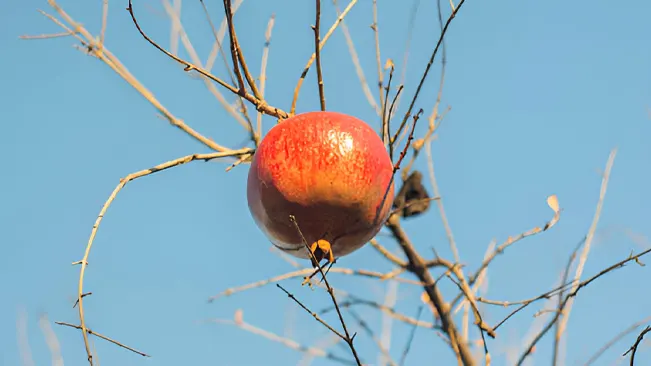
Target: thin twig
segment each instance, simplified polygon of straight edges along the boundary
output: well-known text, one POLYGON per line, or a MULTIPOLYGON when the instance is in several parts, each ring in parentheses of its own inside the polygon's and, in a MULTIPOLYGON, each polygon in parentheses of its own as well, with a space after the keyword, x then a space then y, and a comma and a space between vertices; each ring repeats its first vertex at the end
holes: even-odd
POLYGON ((294 216, 291 214, 289 218, 299 234, 305 247, 317 269, 320 274, 334 305, 344 332, 345 336, 344 340, 348 345, 355 359, 359 366, 363 366, 361 362, 353 343, 355 335, 351 337, 348 330, 342 314, 339 307, 333 288, 330 286, 322 267, 314 254, 310 249, 309 244, 305 238, 294 216))
MULTIPOLYGON (((324 348, 324 350, 328 348, 336 345, 340 345, 342 340, 338 336, 329 333, 314 343, 314 347, 324 348)), ((309 366, 313 363, 314 356, 309 354, 310 353, 305 353, 301 359, 297 364, 297 366, 309 366)), ((352 364, 355 365, 355 361, 352 361, 352 364)))
POLYGON ((82 327, 83 326, 68 323, 64 322, 58 322, 58 321, 54 324, 70 327, 84 331, 91 335, 93 335, 99 338, 103 339, 120 347, 128 350, 132 352, 140 355, 144 357, 151 357, 151 356, 143 352, 137 350, 122 343, 112 339, 99 333, 95 332, 90 329, 82 327))
MULTIPOLYGON (((639 258, 651 252, 651 248, 635 255, 631 255, 627 258, 612 265, 604 269, 588 279, 581 282, 566 296, 562 307, 565 308, 568 301, 577 295, 580 290, 599 278, 610 272, 623 267, 628 263, 632 261, 638 262, 639 258)), ((553 318, 538 334, 530 343, 519 359, 518 366, 522 364, 528 355, 531 354, 532 350, 544 335, 551 329, 554 324, 561 317, 561 312, 556 312, 553 318)))
POLYGON ((449 17, 442 31, 423 74, 420 81, 413 98, 405 115, 401 124, 396 133, 397 137, 406 124, 410 116, 412 111, 415 104, 426 79, 430 69, 433 64, 434 60, 443 41, 445 35, 449 26, 456 15, 466 0, 461 0, 449 17))
POLYGON ((18 37, 19 39, 26 40, 36 40, 47 39, 63 37, 71 36, 75 34, 74 32, 69 32, 65 31, 67 32, 53 33, 49 34, 31 35, 22 35, 18 37))
MULTIPOLYGON (((586 236, 582 252, 578 263, 573 282, 578 283, 580 279, 591 248, 592 241, 600 218, 603 205, 613 164, 618 149, 614 149, 610 152, 603 175, 598 202, 592 222, 592 223, 586 236)), ((560 340, 565 329, 570 316, 574 301, 571 297, 561 312, 556 339, 560 340)), ((572 291, 576 288, 577 287, 573 287, 572 291)))
POLYGON ((92 356, 88 341, 88 330, 86 326, 83 302, 84 293, 83 288, 86 268, 88 264, 88 260, 96 234, 103 219, 108 209, 118 194, 128 182, 151 174, 193 161, 200 160, 206 161, 219 158, 248 154, 252 154, 252 149, 243 149, 224 153, 198 154, 190 155, 166 162, 157 166, 130 174, 121 180, 109 197, 101 209, 99 214, 93 226, 82 260, 74 263, 81 265, 78 285, 77 300, 80 324, 84 338, 89 363, 92 365, 92 356))
POLYGON ((314 347, 304 346, 293 340, 254 326, 243 321, 241 317, 235 320, 225 319, 210 319, 211 322, 221 324, 232 325, 251 333, 265 338, 272 341, 282 344, 290 349, 317 357, 322 357, 346 365, 358 365, 355 361, 344 358, 336 355, 323 349, 314 347))
POLYGON ((380 106, 384 106, 386 102, 383 93, 383 73, 381 57, 379 36, 378 15, 377 0, 373 0, 373 23, 371 27, 374 33, 376 61, 377 66, 378 78, 378 85, 380 102, 380 106))
MULTIPOLYGON (((216 33, 213 26, 213 33, 215 41, 205 64, 205 69, 210 72, 216 59, 218 51, 224 63, 225 67, 229 74, 232 84, 235 85, 235 77, 228 62, 226 54, 222 45, 228 26, 227 18, 225 14, 216 33)), ((235 0, 231 9, 232 14, 235 15, 240 6, 243 2, 243 0, 235 0)), ((203 0, 200 0, 205 10, 207 17, 210 18, 207 9, 203 0)))
MULTIPOLYGON (((380 322, 380 337, 378 342, 384 349, 389 350, 391 349, 392 336, 392 332, 394 321, 393 317, 387 314, 382 314, 380 322)), ((394 307, 398 299, 398 293, 399 283, 395 282, 386 283, 386 288, 382 305, 388 307, 394 307)), ((378 361, 381 366, 388 360, 392 360, 390 355, 386 355, 382 354, 378 361)))
MULTIPOLYGON (((407 324, 428 329, 441 329, 441 327, 433 323, 417 319, 398 312, 394 308, 386 306, 377 302, 357 297, 353 295, 349 295, 350 300, 342 301, 339 305, 343 308, 347 308, 359 305, 367 306, 378 310, 390 316, 394 319, 407 324)), ((319 311, 323 314, 334 310, 334 307, 329 307, 319 311)))
POLYGON ((232 6, 230 0, 224 0, 224 7, 227 21, 229 29, 230 47, 232 60, 232 66, 238 82, 239 90, 238 94, 242 95, 246 93, 246 88, 244 82, 244 80, 239 68, 238 54, 238 50, 235 43, 233 31, 234 31, 232 10, 232 6))
MULTIPOLYGON (((238 96, 237 100, 241 109, 240 113, 234 106, 229 103, 211 80, 201 75, 201 77, 209 91, 213 94, 226 111, 235 118, 235 119, 251 136, 251 138, 257 146, 257 141, 247 109, 242 97, 238 96)), ((177 14, 168 0, 163 0, 162 2, 167 13, 170 16, 172 23, 176 25, 178 35, 180 38, 187 52, 194 63, 200 67, 202 67, 201 59, 189 39, 181 22, 178 14, 177 14)))
POLYGON ((321 111, 325 111, 326 109, 325 99, 323 78, 322 73, 320 53, 320 28, 321 8, 321 4, 320 0, 315 0, 316 8, 316 18, 315 25, 313 28, 315 40, 315 55, 317 75, 318 87, 320 99, 320 103, 321 111))
MULTIPOLYGON (((557 365, 561 344, 561 332, 560 323, 556 322, 555 326, 556 328, 554 341, 553 345, 552 360, 552 365, 557 365)), ((571 254, 562 275, 561 284, 567 283, 570 273, 571 267, 574 262, 576 258, 576 254, 585 241, 586 240, 581 240, 577 245, 574 250, 571 254)), ((564 292, 565 288, 562 288, 557 295, 558 299, 557 306, 554 310, 562 314, 563 310, 563 304, 564 292)))
MULTIPOLYGON (((449 244, 450 250, 452 251, 455 262, 459 263, 461 260, 451 227, 449 223, 442 199, 438 199, 436 203, 439 209, 440 218, 441 218, 449 244)), ((437 180, 436 178, 433 160, 431 152, 431 145, 428 141, 426 144, 426 149, 430 182, 432 186, 434 196, 439 197, 441 196, 437 180)))
POLYGON ((204 136, 173 115, 157 100, 151 92, 140 83, 112 53, 104 46, 101 53, 94 52, 98 47, 96 39, 80 24, 76 22, 53 0, 48 0, 48 4, 71 26, 67 26, 53 16, 41 11, 41 13, 73 35, 77 39, 99 59, 102 61, 132 86, 156 108, 171 124, 180 129, 193 138, 199 141, 210 148, 216 151, 229 151, 231 150, 218 144, 204 136))
POLYGON ((647 326, 638 336, 635 342, 631 348, 625 352, 622 356, 626 356, 629 353, 631 353, 630 364, 630 366, 634 366, 635 355, 638 347, 641 342, 646 334, 650 332, 651 332, 651 326, 647 326))
MULTIPOLYGON (((265 93, 266 79, 266 72, 269 54, 272 31, 275 21, 275 14, 272 14, 268 22, 267 27, 265 33, 265 42, 262 57, 261 63, 261 67, 259 79, 259 87, 260 95, 264 98, 265 93)), ((258 111, 257 116, 257 120, 256 133, 258 137, 262 136, 262 113, 258 111)))
POLYGON ((424 289, 432 304, 440 316, 443 331, 447 334, 452 349, 464 365, 468 366, 472 366, 476 364, 473 356, 466 341, 461 335, 451 315, 449 306, 438 289, 436 282, 427 268, 425 261, 415 249, 409 238, 400 225, 399 216, 393 215, 387 221, 387 226, 403 250, 409 261, 410 267, 410 271, 416 275, 421 281, 425 283, 424 289))
POLYGON ((400 79, 400 83, 403 84, 405 83, 408 61, 409 54, 412 37, 416 22, 416 17, 420 3, 420 0, 416 0, 412 7, 407 24, 408 28, 407 34, 407 38, 405 42, 405 50, 403 55, 402 68, 400 79))
MULTIPOLYGON (((386 117, 387 145, 388 144, 390 151, 390 156, 393 162, 394 144, 391 143, 390 130, 390 124, 398 98, 400 97, 401 93, 404 89, 404 85, 399 85, 399 86, 389 108, 388 114, 386 117)), ((391 74, 389 79, 391 81, 391 74)), ((388 92, 386 96, 388 97, 388 92)), ((393 72, 393 67, 392 70, 393 72)))
MULTIPOLYGON (((400 84, 404 86, 408 64, 408 59, 411 43, 414 27, 415 29, 417 11, 420 4, 420 0, 416 0, 412 5, 412 6, 407 23, 406 23, 408 28, 407 33, 407 37, 405 43, 405 49, 403 55, 402 65, 400 79, 400 84)), ((400 97, 396 96, 397 102, 396 107, 400 106, 400 97)), ((393 113, 390 113, 390 118, 393 118, 393 113)))
MULTIPOLYGON (((484 269, 480 274, 477 280, 472 286, 472 290, 473 294, 477 292, 479 288, 482 284, 482 282, 486 277, 487 269, 484 269)), ((489 243, 489 244, 485 253, 484 258, 485 260, 488 256, 493 250, 496 244, 494 240, 489 243)), ((465 305, 467 310, 467 299, 463 299, 456 307, 453 312, 455 314, 462 309, 465 305)), ((479 298, 475 298, 476 301, 480 302, 479 298)))
POLYGON ((346 340, 346 336, 345 336, 331 326, 325 321, 320 317, 319 317, 317 313, 312 311, 308 308, 292 294, 279 284, 275 285, 282 290, 285 294, 295 302, 302 308, 312 316, 316 320, 323 325, 333 333, 341 338, 341 339, 346 340))
POLYGON ((644 319, 636 322, 625 329, 618 334, 605 344, 590 357, 583 366, 589 366, 595 362, 609 349, 615 344, 629 334, 637 329, 641 326, 651 321, 651 316, 644 319))
MULTIPOLYGON (((411 347, 411 345, 415 337, 415 335, 417 327, 413 326, 410 333, 406 343, 405 347, 401 356, 399 364, 400 366, 404 366, 406 359, 411 347)), ((422 312, 423 308, 422 306, 419 306, 416 317, 417 321, 419 319, 422 312)))
POLYGON ((405 145, 399 156, 398 160, 394 165, 393 170, 394 176, 396 171, 400 169, 400 166, 403 160, 407 153, 409 147, 413 138, 413 137, 417 123, 419 119, 423 112, 422 108, 418 113, 413 116, 413 121, 412 128, 409 134, 409 136, 405 145))
POLYGON ((370 243, 372 247, 373 247, 381 254, 387 259, 395 265, 399 267, 406 267, 407 263, 392 253, 387 249, 385 248, 374 238, 375 239, 371 239, 370 243))
MULTIPOLYGON (((304 80, 311 66, 314 62, 316 58, 316 53, 312 53, 312 54, 305 67, 300 77, 294 90, 292 102, 290 111, 290 115, 295 115, 297 102, 300 90, 304 80)), ((335 21, 331 27, 320 42, 319 45, 319 50, 321 50, 324 46, 334 31, 348 13, 357 2, 357 0, 351 0, 349 4, 335 21)))
MULTIPOLYGON (((180 23, 172 23, 170 31, 170 50, 173 55, 178 55, 178 50, 180 31, 179 27, 180 23)), ((173 0, 174 4, 173 5, 173 9, 172 11, 180 17, 182 6, 182 0, 173 0)))
MULTIPOLYGON (((244 285, 230 288, 216 295, 212 296, 208 299, 208 302, 213 302, 219 298, 233 295, 233 294, 261 287, 288 279, 307 276, 313 273, 315 269, 309 268, 304 268, 266 279, 254 282, 244 285)), ((330 273, 335 273, 353 276, 359 276, 378 279, 384 279, 387 275, 387 274, 365 270, 356 270, 345 268, 340 268, 334 267, 329 270, 330 273)), ((391 279, 399 282, 422 286, 422 282, 413 280, 393 277, 391 279)))
MULTIPOLYGON (((554 215, 551 220, 546 223, 543 227, 535 227, 528 231, 522 233, 515 237, 509 237, 503 243, 496 247, 495 251, 485 259, 474 274, 469 277, 469 283, 472 287, 477 280, 482 271, 489 266, 489 265, 498 255, 503 253, 506 248, 527 237, 535 235, 548 230, 554 226, 560 219, 560 210, 554 209, 554 215)), ((462 295, 458 295, 452 302, 454 304, 458 302, 462 295)), ((548 203, 551 198, 556 196, 550 196, 548 199, 548 203)))
POLYGON ((64 364, 63 358, 61 354, 61 349, 59 340, 54 331, 46 314, 43 314, 39 319, 39 325, 42 331, 49 350, 51 355, 51 366, 63 366, 64 364))
POLYGON ((373 331, 365 321, 355 312, 351 309, 348 309, 348 311, 355 319, 359 325, 367 334, 371 338, 378 348, 383 356, 384 356, 387 362, 391 366, 397 366, 397 364, 392 358, 389 352, 375 335, 373 331))
POLYGON ((108 0, 103 0, 102 17, 102 22, 99 41, 99 50, 98 50, 101 54, 104 43, 107 25, 108 11, 108 6, 109 4, 108 0))
MULTIPOLYGON (((475 319, 475 324, 478 326, 480 333, 486 332, 491 338, 496 338, 495 330, 486 323, 483 320, 473 293, 468 285, 464 280, 460 283, 453 279, 451 275, 447 273, 447 276, 463 293, 471 307, 473 311, 475 319)), ((456 266, 453 270, 458 278, 462 278, 456 266)))
MULTIPOLYGON (((258 147, 260 140, 260 135, 253 129, 253 125, 244 98, 238 94, 236 100, 242 115, 235 113, 235 118, 250 132, 251 138, 256 148, 258 147), (247 124, 241 123, 242 116, 243 116, 247 124)), ((221 38, 212 21, 206 5, 204 1, 200 0, 202 7, 215 39, 215 45, 219 50, 226 69, 228 72, 232 84, 235 84, 235 78, 229 66, 223 47, 221 47, 221 42, 225 33, 225 26, 221 36, 221 38)), ((211 92, 220 94, 214 85, 204 78, 204 80, 211 91, 211 92)), ((197 55, 192 61, 201 66, 201 61, 197 55)), ((239 4, 233 5, 232 13, 234 14, 239 4)), ((228 111, 235 110, 234 106, 227 109, 228 111)), ((224 26, 227 20, 225 16, 224 21, 224 26)), ((203 68, 210 70, 207 65, 203 68)))
MULTIPOLYGON (((379 107, 371 91, 362 67, 360 63, 358 55, 349 30, 344 20, 342 20, 340 26, 345 38, 349 52, 364 94, 366 97, 370 105, 378 115, 382 115, 379 107)), ((337 0, 332 0, 338 16, 341 15, 337 0)))
POLYGON ((232 10, 231 0, 224 0, 224 6, 229 28, 229 34, 231 46, 231 50, 233 57, 233 66, 240 85, 240 95, 246 94, 240 71, 238 65, 238 60, 245 78, 254 95, 257 100, 263 100, 252 76, 248 69, 247 63, 246 62, 235 31, 232 10))
POLYGON ((255 106, 260 111, 271 116, 283 119, 288 117, 287 113, 280 109, 269 105, 266 102, 247 92, 245 92, 242 96, 239 89, 225 82, 201 67, 180 58, 174 55, 152 40, 141 28, 137 21, 131 4, 131 0, 129 0, 129 7, 127 8, 132 18, 134 24, 139 32, 143 37, 148 42, 160 51, 177 62, 185 66, 184 71, 188 72, 194 70, 200 74, 216 82, 228 90, 237 95, 240 95, 255 106))
MULTIPOLYGON (((393 161, 393 147, 390 143, 390 119, 387 113, 388 99, 389 92, 390 92, 394 69, 394 65, 391 63, 389 66, 389 77, 388 81, 387 86, 384 91, 384 95, 382 107, 382 125, 381 129, 382 135, 382 139, 385 145, 389 147, 391 161, 393 161)), ((395 95, 394 101, 393 105, 398 94, 395 95)), ((382 90, 380 94, 382 96, 382 90)))

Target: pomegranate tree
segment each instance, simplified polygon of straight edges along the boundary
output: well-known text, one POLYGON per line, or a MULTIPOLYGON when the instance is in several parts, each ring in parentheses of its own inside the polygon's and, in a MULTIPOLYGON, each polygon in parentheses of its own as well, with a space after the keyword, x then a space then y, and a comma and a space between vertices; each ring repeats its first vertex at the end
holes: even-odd
POLYGON ((248 204, 255 222, 276 247, 297 257, 308 259, 312 257, 303 242, 304 238, 318 262, 326 258, 331 262, 360 248, 377 234, 389 215, 394 195, 392 163, 383 143, 377 133, 363 121, 348 115, 329 111, 303 113, 289 118, 272 128, 260 143, 253 158, 248 176, 247 193, 248 204))

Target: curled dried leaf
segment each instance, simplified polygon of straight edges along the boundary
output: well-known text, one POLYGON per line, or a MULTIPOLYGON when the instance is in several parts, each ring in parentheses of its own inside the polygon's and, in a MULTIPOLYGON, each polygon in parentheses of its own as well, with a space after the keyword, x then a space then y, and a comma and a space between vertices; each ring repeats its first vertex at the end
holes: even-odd
POLYGON ((384 66, 384 70, 386 70, 394 67, 394 62, 389 57, 386 62, 384 66))
POLYGON ((431 201, 430 197, 426 189, 422 183, 422 174, 418 171, 414 171, 405 181, 399 192, 397 194, 393 204, 394 209, 398 210, 404 218, 420 215, 429 209, 431 201))
POLYGON ((547 199, 547 203, 550 208, 556 213, 560 212, 559 211, 559 205, 558 200, 556 195, 550 195, 547 199))

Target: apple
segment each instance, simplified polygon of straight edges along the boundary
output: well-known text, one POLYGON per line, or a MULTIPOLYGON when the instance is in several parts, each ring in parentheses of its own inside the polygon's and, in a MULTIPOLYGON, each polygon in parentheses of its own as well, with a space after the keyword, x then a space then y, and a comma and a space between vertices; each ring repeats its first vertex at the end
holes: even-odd
POLYGON ((261 141, 251 162, 247 185, 248 206, 257 225, 277 248, 298 258, 312 259, 312 254, 307 250, 304 239, 318 262, 325 258, 331 262, 360 248, 376 235, 387 219, 394 199, 393 170, 391 160, 381 139, 373 129, 363 121, 349 115, 328 111, 318 111, 299 114, 285 120, 273 127, 261 141))

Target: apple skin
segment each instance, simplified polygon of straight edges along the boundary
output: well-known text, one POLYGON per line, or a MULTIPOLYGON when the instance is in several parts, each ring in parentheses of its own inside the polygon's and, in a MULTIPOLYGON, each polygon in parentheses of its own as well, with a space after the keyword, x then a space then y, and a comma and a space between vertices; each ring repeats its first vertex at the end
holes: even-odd
POLYGON ((310 259, 310 253, 306 248, 299 233, 289 217, 294 216, 308 244, 321 240, 329 241, 334 258, 346 255, 360 248, 376 235, 388 218, 394 197, 393 168, 390 158, 379 135, 362 120, 342 113, 317 111, 299 114, 285 120, 272 128, 260 143, 252 160, 247 183, 247 198, 250 211, 256 223, 274 245, 285 252, 299 258, 310 259))

